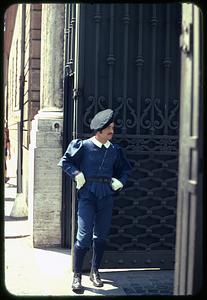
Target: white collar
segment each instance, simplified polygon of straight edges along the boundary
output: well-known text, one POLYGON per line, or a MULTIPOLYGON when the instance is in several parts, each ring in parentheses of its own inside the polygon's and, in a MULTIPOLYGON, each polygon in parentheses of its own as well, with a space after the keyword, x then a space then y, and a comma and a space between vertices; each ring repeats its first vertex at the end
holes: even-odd
POLYGON ((94 144, 100 148, 101 148, 103 144, 106 148, 107 148, 112 144, 108 141, 104 144, 101 143, 101 142, 97 140, 95 136, 91 137, 90 139, 94 144))

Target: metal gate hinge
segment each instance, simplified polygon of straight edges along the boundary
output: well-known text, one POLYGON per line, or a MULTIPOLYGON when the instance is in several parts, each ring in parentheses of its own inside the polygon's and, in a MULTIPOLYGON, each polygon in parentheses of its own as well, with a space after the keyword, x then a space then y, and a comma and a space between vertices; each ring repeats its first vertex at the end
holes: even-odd
POLYGON ((79 96, 80 98, 81 92, 82 91, 75 89, 74 89, 73 92, 73 98, 77 100, 78 98, 79 96))
POLYGON ((192 52, 193 38, 193 25, 191 23, 185 24, 185 22, 182 26, 182 34, 180 36, 180 46, 184 53, 188 54, 192 52))

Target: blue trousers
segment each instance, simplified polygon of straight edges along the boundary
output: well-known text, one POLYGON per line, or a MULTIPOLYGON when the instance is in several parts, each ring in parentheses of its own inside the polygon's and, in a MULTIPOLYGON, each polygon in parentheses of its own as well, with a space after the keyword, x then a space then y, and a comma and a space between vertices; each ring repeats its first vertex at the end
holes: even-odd
POLYGON ((105 240, 110 228, 112 215, 113 204, 113 200, 111 196, 100 198, 95 197, 91 192, 87 197, 82 197, 78 199, 78 227, 75 246, 74 249, 74 272, 81 273, 82 266, 84 257, 86 252, 91 247, 92 243, 93 245, 92 269, 98 269, 104 252, 105 240))

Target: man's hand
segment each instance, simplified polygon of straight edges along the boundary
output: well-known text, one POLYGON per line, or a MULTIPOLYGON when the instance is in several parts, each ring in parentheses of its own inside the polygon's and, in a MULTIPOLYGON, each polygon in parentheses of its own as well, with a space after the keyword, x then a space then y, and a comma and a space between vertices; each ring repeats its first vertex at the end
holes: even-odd
POLYGON ((78 189, 79 189, 84 185, 86 181, 83 173, 81 172, 80 172, 75 176, 75 180, 77 184, 76 187, 78 189))
POLYGON ((112 177, 112 181, 111 185, 113 190, 116 191, 122 188, 123 188, 123 184, 117 179, 112 177))

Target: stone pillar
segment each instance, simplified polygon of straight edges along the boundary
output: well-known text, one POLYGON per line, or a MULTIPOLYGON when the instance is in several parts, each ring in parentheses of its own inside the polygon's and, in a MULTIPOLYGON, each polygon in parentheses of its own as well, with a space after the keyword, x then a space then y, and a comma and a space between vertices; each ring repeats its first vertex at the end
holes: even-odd
POLYGON ((64 4, 42 4, 42 25, 41 48, 41 98, 40 107, 42 111, 62 111, 63 103, 63 66, 64 48, 63 44, 64 36, 64 4))
POLYGON ((62 141, 63 103, 63 69, 64 47, 64 4, 42 4, 41 50, 41 64, 40 87, 40 110, 32 122, 30 153, 30 175, 29 198, 30 202, 29 211, 29 216, 32 226, 33 238, 34 246, 56 246, 61 244, 61 225, 62 171, 57 165, 62 155, 62 141))

